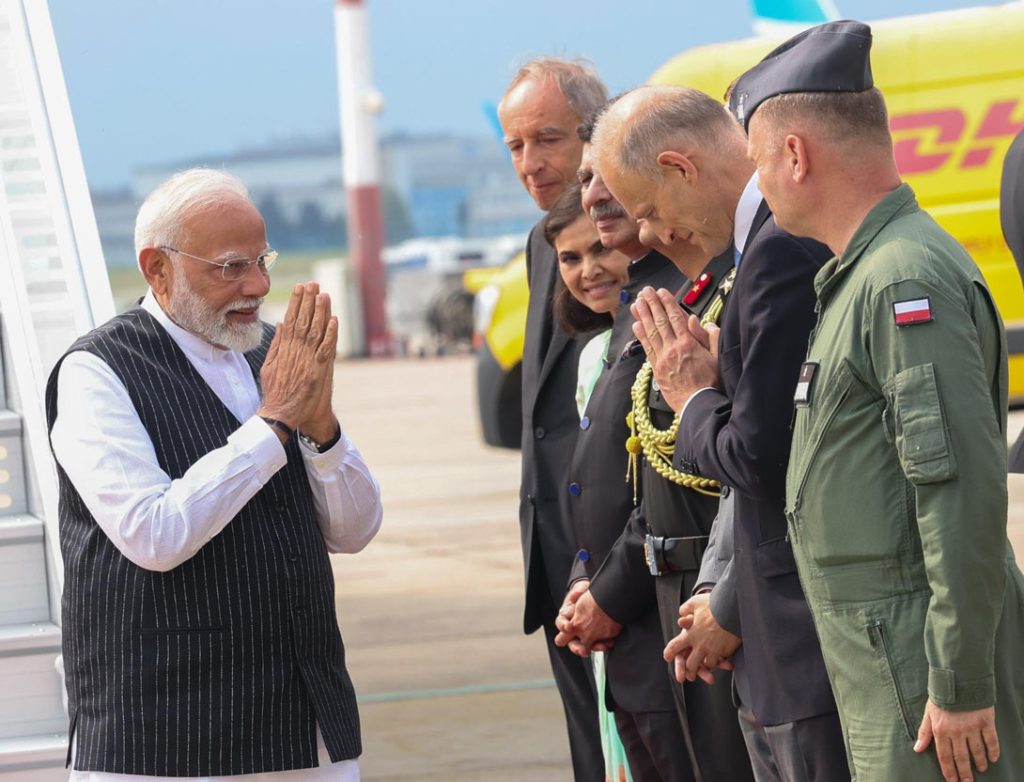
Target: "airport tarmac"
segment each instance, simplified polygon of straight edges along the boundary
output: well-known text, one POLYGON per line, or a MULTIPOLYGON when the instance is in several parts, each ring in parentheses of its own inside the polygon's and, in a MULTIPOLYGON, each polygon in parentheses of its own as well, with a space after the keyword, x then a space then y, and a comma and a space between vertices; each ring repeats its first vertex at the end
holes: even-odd
MULTIPOLYGON (((337 366, 335 396, 338 416, 381 484, 385 511, 381 532, 361 554, 334 556, 339 617, 346 644, 349 669, 359 695, 363 734, 362 777, 367 782, 419 780, 458 782, 568 782, 572 778, 560 702, 552 682, 542 636, 522 634, 522 566, 517 509, 519 452, 488 448, 480 439, 475 406, 475 366, 472 356, 426 360, 346 361, 337 366)), ((1017 552, 1024 550, 1024 476, 1011 476, 1010 536, 1017 552)), ((1011 414, 1011 437, 1024 425, 1024 412, 1011 414)))

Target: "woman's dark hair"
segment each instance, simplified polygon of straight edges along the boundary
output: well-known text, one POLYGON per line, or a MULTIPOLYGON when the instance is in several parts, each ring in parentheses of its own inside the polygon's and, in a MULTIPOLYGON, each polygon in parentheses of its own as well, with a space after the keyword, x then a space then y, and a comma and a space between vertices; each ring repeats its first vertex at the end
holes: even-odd
POLYGON ((555 238, 567 227, 573 223, 584 214, 581 199, 581 186, 577 181, 569 184, 551 208, 544 222, 544 237, 553 248, 555 238))
MULTIPOLYGON (((611 313, 596 313, 577 300, 569 291, 559 273, 556 277, 552 303, 553 316, 571 337, 611 327, 613 320, 611 313)), ((569 185, 550 210, 544 224, 544 237, 554 249, 556 237, 571 224, 586 216, 581 203, 581 188, 578 182, 569 185)))

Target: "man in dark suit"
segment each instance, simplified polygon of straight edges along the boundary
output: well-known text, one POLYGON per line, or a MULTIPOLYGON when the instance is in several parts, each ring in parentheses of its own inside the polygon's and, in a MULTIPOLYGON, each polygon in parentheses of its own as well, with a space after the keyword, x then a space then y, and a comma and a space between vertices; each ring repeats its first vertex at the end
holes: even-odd
MULTIPOLYGON (((731 677, 726 675, 711 688, 695 683, 678 684, 659 663, 664 644, 675 635, 681 592, 692 588, 696 565, 674 560, 654 579, 643 555, 645 533, 700 546, 714 517, 718 497, 700 493, 658 473, 645 454, 634 454, 631 471, 636 491, 617 480, 628 463, 626 413, 639 414, 630 395, 645 356, 632 334, 633 314, 625 307, 616 314, 611 344, 628 349, 610 350, 608 370, 598 382, 588 404, 586 429, 581 432, 582 466, 611 463, 615 480, 595 492, 584 489, 575 514, 579 552, 576 569, 588 578, 575 582, 557 623, 561 633, 556 640, 583 654, 596 637, 600 642, 620 632, 606 660, 612 700, 635 714, 616 714, 616 723, 627 750, 639 743, 670 758, 668 747, 686 759, 684 770, 663 773, 663 779, 704 782, 720 779, 743 782, 752 778, 731 699, 731 677), (617 433, 608 439, 611 425, 617 433)), ((731 284, 732 255, 709 260, 702 249, 684 242, 665 248, 652 236, 641 242, 640 228, 611 195, 593 161, 591 144, 586 143, 579 172, 584 204, 604 244, 638 260, 630 267, 630 282, 623 290, 623 303, 632 302, 643 286, 678 289, 696 314, 725 301, 721 288, 731 284)), ((673 416, 657 389, 650 386, 643 403, 653 424, 667 429, 673 416)), ((659 778, 639 771, 630 757, 634 780, 659 778)), ((589 143, 592 127, 581 125, 581 137, 589 143)))
MULTIPOLYGON (((543 626, 552 669, 565 711, 575 778, 579 782, 601 782, 605 777, 598 722, 596 690, 590 663, 555 645, 555 618, 563 598, 575 549, 569 513, 568 468, 579 429, 575 400, 578 346, 552 319, 551 298, 557 270, 554 252, 545 239, 542 224, 532 230, 525 249, 530 293, 522 364, 523 376, 522 478, 520 496, 520 517, 526 588, 524 631, 529 634, 543 626)), ((575 179, 583 145, 575 131, 579 123, 607 100, 607 93, 596 73, 580 64, 544 57, 525 64, 510 83, 499 105, 498 115, 517 175, 538 206, 547 212, 568 184, 575 179)))
POLYGON ((758 780, 834 782, 848 777, 842 733, 811 616, 798 579, 784 516, 784 481, 789 449, 793 391, 814 317, 813 275, 831 254, 820 244, 792 237, 776 227, 758 191, 743 132, 721 104, 698 90, 647 86, 618 100, 599 125, 595 140, 599 164, 613 193, 628 211, 667 244, 683 238, 714 256, 733 247, 739 264, 731 300, 720 328, 703 329, 676 304, 671 292, 645 289, 634 306, 640 336, 663 397, 680 416, 673 466, 684 472, 712 477, 733 489, 735 508, 733 572, 739 624, 731 634, 720 627, 704 595, 689 603, 683 621, 687 631, 667 648, 688 679, 716 669, 722 659, 733 658, 741 722, 758 780))

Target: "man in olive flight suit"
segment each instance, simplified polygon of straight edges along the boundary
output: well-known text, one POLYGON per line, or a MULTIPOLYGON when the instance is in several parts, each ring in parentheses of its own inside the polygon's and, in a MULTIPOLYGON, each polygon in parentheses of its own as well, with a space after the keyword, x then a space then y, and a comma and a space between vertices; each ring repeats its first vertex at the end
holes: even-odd
POLYGON ((810 29, 779 47, 736 82, 729 105, 749 133, 749 151, 760 173, 760 187, 782 228, 824 242, 836 255, 815 278, 819 317, 795 393, 795 425, 787 479, 787 519, 802 581, 812 610, 841 717, 853 778, 858 782, 937 780, 1024 780, 1024 583, 1007 540, 1006 438, 1007 356, 1003 326, 981 274, 965 250, 923 211, 895 168, 884 100, 873 86, 869 59, 871 29, 857 22, 836 22, 810 29))

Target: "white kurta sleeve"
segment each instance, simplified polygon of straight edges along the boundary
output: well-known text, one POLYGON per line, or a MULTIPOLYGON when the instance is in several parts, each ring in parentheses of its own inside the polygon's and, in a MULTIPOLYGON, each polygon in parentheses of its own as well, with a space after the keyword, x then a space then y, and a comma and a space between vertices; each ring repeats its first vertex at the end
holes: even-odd
POLYGON ((383 514, 379 485, 370 472, 358 450, 342 431, 340 441, 322 455, 300 444, 303 455, 318 522, 329 550, 333 552, 354 553, 363 549, 379 530, 383 514))
POLYGON ((203 456, 178 479, 172 480, 159 465, 152 442, 136 412, 125 387, 109 365, 93 354, 78 351, 65 358, 58 375, 57 416, 51 435, 55 456, 98 524, 123 555, 139 566, 150 570, 167 571, 183 563, 220 532, 287 461, 286 452, 272 429, 258 417, 251 417, 230 436, 226 445, 203 456))

